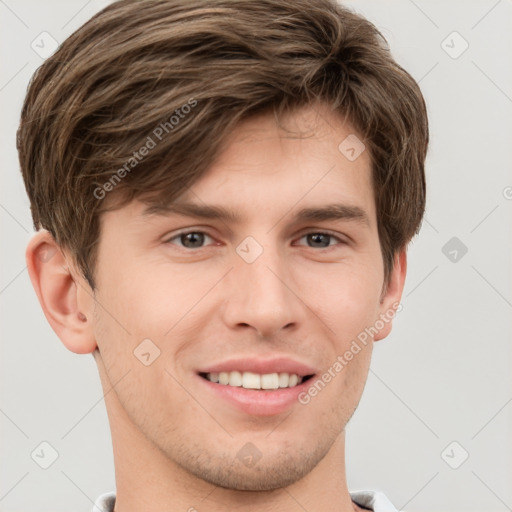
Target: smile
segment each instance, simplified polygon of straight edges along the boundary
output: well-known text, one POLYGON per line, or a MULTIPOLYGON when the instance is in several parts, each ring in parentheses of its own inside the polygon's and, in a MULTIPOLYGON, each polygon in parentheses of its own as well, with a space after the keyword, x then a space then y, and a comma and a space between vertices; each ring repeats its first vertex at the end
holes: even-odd
POLYGON ((218 372, 200 373, 200 376, 211 382, 233 387, 241 387, 246 389, 267 390, 274 390, 282 388, 291 388, 301 384, 305 380, 309 379, 312 375, 301 376, 294 373, 285 373, 287 372, 261 374, 250 372, 233 371, 229 372, 218 372))

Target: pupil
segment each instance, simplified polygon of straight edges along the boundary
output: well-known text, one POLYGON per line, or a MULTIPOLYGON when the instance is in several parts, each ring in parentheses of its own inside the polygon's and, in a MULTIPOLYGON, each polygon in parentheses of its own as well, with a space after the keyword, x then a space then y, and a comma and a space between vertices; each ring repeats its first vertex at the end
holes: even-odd
POLYGON ((309 234, 308 237, 309 241, 313 243, 314 244, 320 244, 321 247, 325 247, 329 246, 329 239, 330 235, 322 234, 309 234))
POLYGON ((182 235, 181 236, 181 241, 184 246, 189 247, 199 247, 203 244, 204 240, 204 236, 202 233, 192 232, 193 233, 189 233, 182 235))

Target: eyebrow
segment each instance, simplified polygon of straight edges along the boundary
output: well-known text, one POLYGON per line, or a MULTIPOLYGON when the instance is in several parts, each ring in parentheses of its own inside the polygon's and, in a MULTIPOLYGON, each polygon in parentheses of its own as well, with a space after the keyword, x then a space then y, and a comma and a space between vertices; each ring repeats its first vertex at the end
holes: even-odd
MULTIPOLYGON (((220 206, 199 204, 187 202, 178 202, 164 205, 159 204, 151 205, 144 209, 140 216, 144 218, 151 216, 165 216, 174 214, 198 218, 207 219, 218 220, 235 224, 241 222, 241 217, 236 211, 230 210, 220 206)), ((303 208, 298 211, 294 216, 294 220, 298 222, 313 221, 351 220, 371 226, 368 214, 362 208, 353 205, 339 204, 329 204, 324 206, 303 208)))

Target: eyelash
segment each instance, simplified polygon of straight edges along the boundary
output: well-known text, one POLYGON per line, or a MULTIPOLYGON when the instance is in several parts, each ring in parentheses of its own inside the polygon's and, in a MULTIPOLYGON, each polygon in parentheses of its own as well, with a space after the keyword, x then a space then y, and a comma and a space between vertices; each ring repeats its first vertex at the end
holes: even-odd
MULTIPOLYGON (((318 235, 325 235, 332 238, 337 240, 341 245, 346 245, 347 242, 336 235, 327 231, 307 231, 309 232, 302 233, 299 239, 315 234, 318 235)), ((194 233, 197 234, 202 234, 213 239, 213 237, 207 233, 203 231, 197 230, 191 230, 187 231, 184 231, 177 234, 170 238, 165 240, 164 243, 168 244, 172 244, 172 241, 186 235, 194 233)), ((326 247, 320 247, 318 248, 306 246, 312 249, 325 250, 329 250, 333 248, 339 244, 333 244, 326 247)), ((187 251, 197 251, 206 248, 206 246, 201 247, 197 248, 189 248, 182 246, 178 246, 187 251)))

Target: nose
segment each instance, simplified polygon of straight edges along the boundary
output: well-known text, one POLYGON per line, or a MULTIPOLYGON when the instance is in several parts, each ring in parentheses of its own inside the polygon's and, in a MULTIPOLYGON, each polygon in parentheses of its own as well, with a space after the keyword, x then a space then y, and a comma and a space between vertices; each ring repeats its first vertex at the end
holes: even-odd
POLYGON ((275 335, 285 329, 291 330, 297 327, 303 310, 304 304, 296 293, 292 269, 280 255, 266 247, 261 255, 254 261, 249 263, 235 254, 233 270, 229 274, 229 278, 225 284, 227 288, 222 309, 224 320, 231 329, 252 329, 263 338, 275 335))

